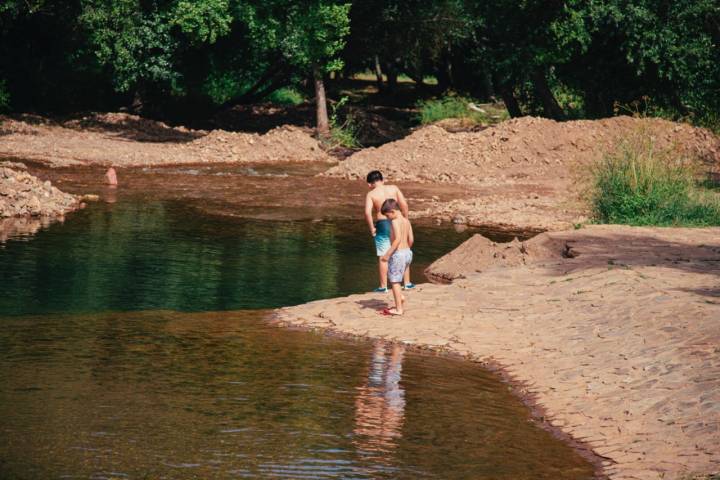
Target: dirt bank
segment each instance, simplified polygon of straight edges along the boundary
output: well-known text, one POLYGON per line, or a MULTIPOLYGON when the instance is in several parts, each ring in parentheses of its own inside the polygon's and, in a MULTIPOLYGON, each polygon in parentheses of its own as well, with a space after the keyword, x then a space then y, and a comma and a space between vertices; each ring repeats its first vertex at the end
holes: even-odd
POLYGON ((263 135, 216 130, 208 131, 169 126, 163 123, 123 113, 92 114, 79 119, 56 121, 36 116, 24 115, 14 118, 0 116, 0 155, 34 159, 53 166, 92 165, 138 166, 216 162, 237 163, 264 162, 330 162, 334 161, 307 132, 297 127, 282 127, 276 128, 263 135))
POLYGON ((691 475, 720 472, 720 408, 720 306, 718 286, 720 271, 720 229, 672 229, 595 226, 573 231, 552 233, 526 242, 525 252, 505 253, 506 261, 498 261, 494 253, 521 248, 521 244, 493 247, 487 242, 472 240, 429 269, 458 279, 449 285, 422 285, 410 293, 408 310, 404 318, 381 317, 376 311, 392 300, 385 294, 364 294, 281 309, 277 317, 288 324, 401 341, 456 352, 482 362, 501 365, 514 381, 522 385, 521 392, 546 412, 549 423, 588 445, 603 458, 604 471, 613 479, 679 479, 691 475))
POLYGON ((49 180, 42 180, 26 171, 26 166, 20 162, 0 162, 0 245, 9 239, 7 238, 31 235, 57 221, 62 221, 64 214, 79 208, 81 197, 63 192, 51 184, 49 180))
POLYGON ((589 165, 623 137, 636 132, 645 132, 654 138, 658 148, 672 148, 683 154, 699 157, 715 169, 720 165, 720 139, 707 130, 659 119, 638 119, 624 116, 605 119, 562 122, 539 118, 527 117, 510 120, 478 132, 450 133, 438 126, 429 126, 418 130, 404 139, 375 148, 364 149, 328 170, 325 175, 362 180, 369 170, 380 169, 393 181, 441 182, 470 185, 482 191, 481 195, 473 199, 434 205, 431 210, 415 212, 419 216, 435 216, 472 225, 488 225, 509 229, 566 229, 587 219, 588 211, 580 198, 589 165))
POLYGON ((60 216, 79 207, 79 197, 62 192, 51 184, 49 180, 43 181, 24 170, 24 165, 10 162, 0 162, 0 218, 28 216, 60 216))
POLYGON ((715 162, 720 162, 720 140, 705 129, 655 118, 636 118, 621 116, 606 119, 559 122, 545 118, 525 117, 509 120, 478 132, 466 132, 450 133, 441 127, 432 125, 418 130, 405 138, 376 148, 367 148, 351 156, 344 162, 328 170, 324 175, 363 179, 369 170, 379 169, 395 180, 480 184, 490 184, 500 181, 514 181, 538 178, 563 178, 571 176, 575 167, 590 164, 621 138, 633 132, 644 131, 654 138, 658 148, 670 148, 715 162))

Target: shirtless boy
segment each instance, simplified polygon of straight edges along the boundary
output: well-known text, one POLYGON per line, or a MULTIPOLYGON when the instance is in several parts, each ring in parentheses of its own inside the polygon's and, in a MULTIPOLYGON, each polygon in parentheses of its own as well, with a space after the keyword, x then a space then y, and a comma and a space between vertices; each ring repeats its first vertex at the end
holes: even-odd
POLYGON ((411 249, 414 242, 412 227, 409 220, 403 216, 397 201, 388 198, 382 205, 381 212, 391 220, 392 227, 391 232, 391 245, 387 252, 380 258, 381 262, 388 262, 388 277, 392 290, 396 306, 384 312, 394 315, 403 315, 405 298, 402 294, 400 284, 403 280, 404 275, 412 261, 413 253, 411 249))
MULTIPOLYGON (((378 259, 384 255, 390 247, 391 222, 382 212, 381 208, 384 201, 390 199, 397 201, 401 212, 406 219, 408 215, 408 205, 404 196, 398 187, 394 185, 385 185, 381 171, 374 170, 367 174, 367 184, 371 190, 366 196, 365 209, 365 217, 376 247, 376 252, 378 259)), ((373 291, 377 292, 388 292, 387 284, 388 262, 378 261, 380 286, 373 291)), ((415 287, 410 281, 410 273, 408 267, 403 280, 404 288, 409 289, 415 287)))

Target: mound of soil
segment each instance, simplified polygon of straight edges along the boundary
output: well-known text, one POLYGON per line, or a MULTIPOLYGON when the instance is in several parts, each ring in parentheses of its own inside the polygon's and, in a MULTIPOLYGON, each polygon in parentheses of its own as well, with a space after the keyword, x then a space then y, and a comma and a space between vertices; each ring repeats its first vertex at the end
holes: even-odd
POLYGON ((584 268, 593 267, 606 268, 651 265, 664 261, 680 264, 694 262, 716 262, 720 249, 716 242, 704 243, 698 240, 698 236, 714 232, 719 233, 720 229, 698 229, 655 227, 636 227, 617 225, 589 225, 580 229, 542 233, 524 242, 495 243, 480 235, 473 236, 458 247, 429 266, 424 272, 431 280, 444 283, 498 267, 509 267, 521 265, 544 265, 560 262, 576 265, 579 261, 584 268), (669 242, 659 239, 667 234, 677 240, 669 242), (694 248, 688 248, 688 243, 696 244, 694 248))
POLYGON ((60 216, 79 207, 79 198, 73 195, 62 192, 52 185, 50 181, 43 181, 25 171, 0 165, 0 218, 27 216, 60 216))
POLYGON ((492 177, 513 179, 552 178, 576 165, 585 165, 596 159, 623 137, 634 132, 645 131, 650 133, 659 148, 676 148, 683 153, 691 154, 716 164, 720 161, 720 140, 707 130, 660 119, 643 119, 624 116, 605 119, 558 122, 549 119, 528 117, 509 120, 481 131, 450 133, 438 126, 433 125, 419 129, 404 139, 375 148, 369 148, 356 153, 340 164, 327 171, 324 175, 351 178, 364 178, 368 171, 379 169, 394 181, 418 181, 460 183, 478 183, 492 177))
POLYGON ((451 252, 432 263, 424 272, 433 281, 444 283, 460 278, 465 278, 470 274, 484 271, 496 267, 518 266, 545 260, 567 258, 576 255, 565 237, 558 237, 550 233, 542 233, 527 241, 520 242, 517 238, 508 243, 496 243, 478 234, 473 236, 451 252))
POLYGON ((194 130, 183 127, 173 127, 161 122, 122 113, 105 113, 91 115, 76 119, 59 122, 35 116, 25 115, 14 118, 0 116, 0 155, 39 160, 55 166, 84 165, 144 166, 149 165, 218 162, 239 163, 262 162, 330 162, 335 161, 324 152, 317 141, 304 130, 296 127, 278 127, 264 134, 230 132, 222 130, 194 130))

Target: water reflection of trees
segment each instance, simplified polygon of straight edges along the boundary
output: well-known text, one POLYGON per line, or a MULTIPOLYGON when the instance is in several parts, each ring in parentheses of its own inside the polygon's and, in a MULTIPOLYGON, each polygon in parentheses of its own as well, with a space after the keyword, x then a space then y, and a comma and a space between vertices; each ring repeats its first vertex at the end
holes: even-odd
POLYGON ((402 436, 405 407, 405 393, 400 383, 401 378, 404 347, 398 344, 387 345, 383 342, 378 342, 375 347, 365 384, 357 389, 355 404, 355 444, 360 453, 365 457, 381 463, 390 463, 398 441, 402 436))

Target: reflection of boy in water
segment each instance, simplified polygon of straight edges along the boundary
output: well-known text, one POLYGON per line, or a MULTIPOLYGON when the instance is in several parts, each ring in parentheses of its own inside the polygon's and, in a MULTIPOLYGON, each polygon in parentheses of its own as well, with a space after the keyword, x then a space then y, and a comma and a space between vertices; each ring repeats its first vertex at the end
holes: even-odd
POLYGON ((355 425, 356 444, 359 449, 370 456, 387 460, 384 455, 392 452, 396 447, 396 439, 402 436, 401 430, 404 417, 405 402, 403 389, 400 384, 404 349, 403 345, 391 345, 389 355, 385 343, 379 342, 376 346, 373 354, 373 358, 366 385, 357 388, 355 425))
MULTIPOLYGON (((372 236, 374 237, 377 258, 381 258, 390 247, 391 222, 381 211, 382 203, 389 198, 397 201, 403 216, 408 217, 408 204, 403 194, 396 185, 385 185, 381 171, 374 170, 367 174, 367 184, 371 190, 366 196, 365 211, 365 217, 372 236)), ((380 286, 374 290, 380 292, 387 292, 388 263, 380 261, 378 266, 379 272, 380 286)), ((410 281, 410 273, 408 267, 403 278, 403 287, 408 288, 415 287, 410 281)))

